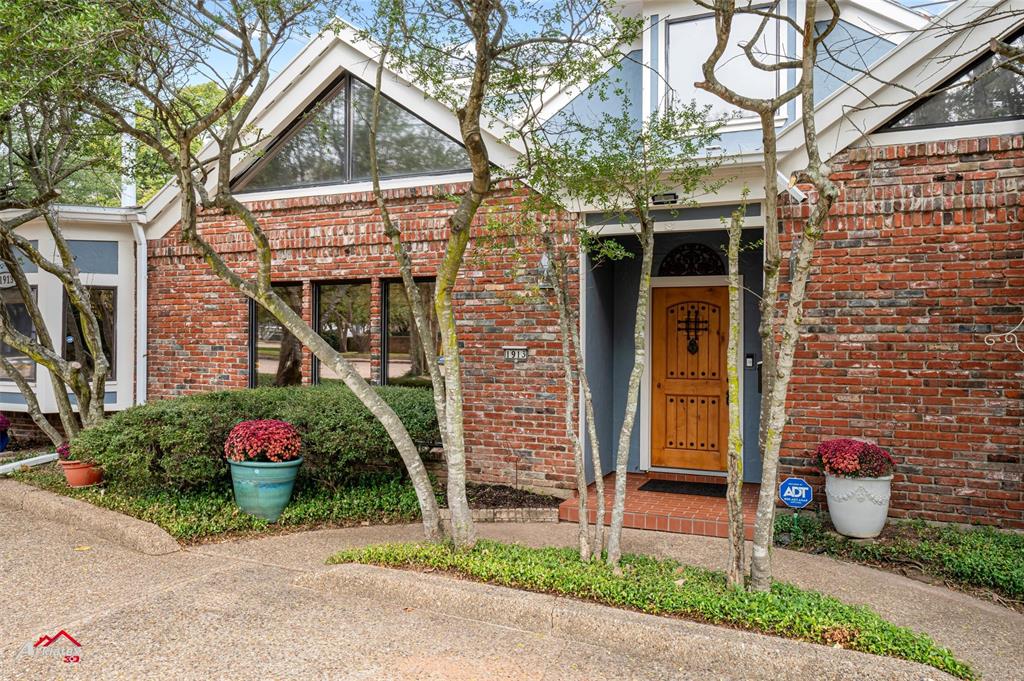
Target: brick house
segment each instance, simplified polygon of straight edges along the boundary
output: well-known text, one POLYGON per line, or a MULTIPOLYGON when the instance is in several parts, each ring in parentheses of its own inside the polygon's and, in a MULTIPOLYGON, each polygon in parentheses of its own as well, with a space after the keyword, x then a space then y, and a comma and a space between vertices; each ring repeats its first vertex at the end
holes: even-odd
MULTIPOLYGON (((987 43, 994 36, 1022 40, 1017 3, 992 1, 985 6, 998 17, 973 29, 964 24, 979 9, 965 0, 935 20, 885 0, 848 0, 815 76, 819 135, 841 192, 817 252, 784 441, 782 476, 798 474, 822 489, 809 455, 820 440, 839 436, 866 437, 893 451, 899 462, 890 515, 1024 529, 1024 355, 1011 334, 1024 317, 1024 222, 1017 195, 1024 176, 1024 78, 995 65, 987 43), (906 92, 934 93, 911 100, 906 92)), ((260 216, 275 248, 274 279, 295 307, 373 383, 417 385, 424 373, 393 255, 383 236, 360 150, 351 140, 376 66, 367 47, 345 32, 315 38, 274 80, 254 122, 271 141, 259 158, 240 159, 232 172, 242 197, 260 216), (312 118, 337 137, 337 152, 307 135, 312 118)), ((719 149, 728 157, 722 190, 697 207, 657 209, 650 353, 630 455, 631 489, 652 478, 723 482, 725 404, 724 232, 719 221, 737 206, 744 186, 752 187, 744 237, 755 244, 766 224, 756 192, 762 189, 758 123, 740 116, 723 127, 719 149), (674 370, 683 385, 674 397, 659 388, 674 370)), ((574 486, 571 448, 564 430, 557 312, 532 295, 545 265, 538 253, 481 257, 481 225, 456 287, 466 386, 467 453, 470 477, 568 495, 574 486)), ((174 189, 170 186, 123 219, 144 233, 134 257, 133 299, 141 301, 126 348, 134 348, 134 402, 273 382, 310 384, 334 379, 271 318, 225 284, 179 239, 174 189)), ((453 113, 395 74, 388 73, 382 86, 395 136, 384 186, 427 288, 444 246, 445 198, 467 182, 453 113)), ((595 267, 583 253, 576 260, 581 329, 607 475, 619 426, 632 353, 632 322, 638 274, 635 258, 595 267)), ((649 3, 639 8, 650 28, 614 70, 639 118, 680 92, 722 111, 723 104, 692 88, 711 19, 690 3, 649 3)), ((761 481, 757 442, 760 348, 757 332, 762 252, 752 247, 741 256, 744 287, 741 357, 745 481, 761 481)), ((673 495, 651 494, 667 508, 627 513, 627 525, 723 535, 721 505, 679 511, 673 495)), ((211 213, 199 228, 232 265, 252 267, 248 237, 235 221, 211 213)), ((796 105, 779 112, 780 166, 786 175, 804 166, 796 105)), ((570 218, 635 250, 630 228, 586 210, 570 218)), ((785 249, 807 207, 780 187, 783 197, 778 217, 785 249)), ((528 188, 505 186, 487 201, 494 214, 515 213, 528 188)), ((617 104, 589 99, 586 92, 559 94, 552 106, 584 113, 617 104)), ((497 165, 512 164, 518 152, 489 131, 487 142, 497 165)), ((781 53, 794 38, 781 27, 766 48, 781 53)), ((751 84, 767 95, 792 74, 751 84)))

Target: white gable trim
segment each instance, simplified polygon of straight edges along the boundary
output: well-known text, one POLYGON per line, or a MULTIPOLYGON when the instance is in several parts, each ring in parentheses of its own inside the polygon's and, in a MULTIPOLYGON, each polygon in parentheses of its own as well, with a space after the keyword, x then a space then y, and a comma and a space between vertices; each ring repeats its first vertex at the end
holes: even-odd
MULTIPOLYGON (((943 82, 986 52, 991 38, 1005 35, 1021 23, 1024 0, 963 0, 932 22, 929 26, 898 46, 870 68, 870 74, 862 75, 824 100, 816 109, 817 134, 823 157, 827 158, 861 142, 898 111, 911 103, 912 96, 897 84, 915 93, 923 93, 943 82), (970 24, 981 19, 977 26, 970 24)), ((807 155, 803 142, 802 121, 798 120, 779 135, 779 149, 790 149, 780 159, 780 169, 787 175, 806 167, 807 155)))
MULTIPOLYGON (((268 86, 261 101, 253 111, 251 124, 258 130, 266 148, 321 93, 326 86, 345 72, 371 84, 375 82, 380 49, 373 44, 360 40, 352 29, 344 28, 337 31, 326 31, 310 41, 268 86)), ((386 68, 382 80, 382 93, 454 139, 461 140, 461 133, 457 118, 447 106, 432 98, 400 73, 386 68)), ((147 238, 158 239, 166 235, 180 219, 177 186, 172 181, 158 192, 144 208, 148 218, 147 238)), ((501 167, 513 167, 521 155, 512 142, 506 142, 510 129, 502 123, 486 119, 483 123, 484 137, 492 162, 501 167)), ((232 158, 231 171, 234 176, 257 160, 254 153, 237 154, 232 158)), ((304 189, 302 195, 325 192, 323 186, 304 189)), ((201 154, 215 154, 212 143, 201 154)), ((341 191, 348 191, 348 185, 338 186, 341 191)))
MULTIPOLYGON (((898 45, 916 32, 926 27, 929 22, 928 17, 890 0, 843 0, 841 8, 853 10, 848 12, 841 12, 840 19, 898 45)), ((827 21, 832 15, 827 6, 822 6, 820 10, 821 18, 827 21)))

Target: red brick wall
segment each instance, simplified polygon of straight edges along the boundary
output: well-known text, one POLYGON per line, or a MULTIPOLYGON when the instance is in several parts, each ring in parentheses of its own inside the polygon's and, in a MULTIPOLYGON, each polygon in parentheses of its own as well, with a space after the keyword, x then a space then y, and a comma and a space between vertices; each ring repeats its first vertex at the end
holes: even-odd
MULTIPOLYGON (((1024 137, 1010 136, 848 150, 833 160, 834 177, 842 191, 816 256, 805 319, 808 333, 800 351, 791 391, 791 421, 785 433, 783 475, 798 473, 819 481, 807 458, 820 440, 843 436, 866 437, 891 450, 901 464, 893 484, 892 515, 941 521, 989 524, 1024 529, 1024 400, 1024 356, 1010 343, 985 344, 986 334, 1007 332, 1024 318, 1024 211, 1017 196, 1024 183, 1024 137)), ((786 234, 793 229, 793 207, 783 208, 786 234)))
MULTIPOLYGON (((523 299, 536 290, 539 256, 496 249, 475 239, 456 287, 457 312, 464 365, 468 459, 470 479, 552 489, 572 487, 573 468, 564 431, 557 312, 548 305, 523 299), (503 345, 528 346, 529 358, 519 363, 503 360, 503 345)), ((248 380, 248 305, 245 298, 220 280, 179 238, 178 228, 150 243, 149 388, 151 399, 225 388, 245 388, 248 380)), ((312 322, 310 281, 371 280, 374 375, 379 376, 381 283, 399 276, 370 193, 360 193, 254 203, 275 250, 274 281, 305 283, 304 318, 312 322)), ((451 185, 388 191, 389 206, 413 252, 417 276, 433 277, 443 252, 447 217, 454 205, 438 197, 461 189, 451 185)), ((247 275, 252 275, 252 252, 248 235, 236 220, 210 215, 199 229, 234 268, 247 275)), ((481 211, 481 220, 501 220, 514 214, 524 195, 505 189, 481 211)), ((307 354, 304 375, 308 381, 312 359, 307 354)), ((479 238, 483 229, 477 224, 474 234, 479 238)))

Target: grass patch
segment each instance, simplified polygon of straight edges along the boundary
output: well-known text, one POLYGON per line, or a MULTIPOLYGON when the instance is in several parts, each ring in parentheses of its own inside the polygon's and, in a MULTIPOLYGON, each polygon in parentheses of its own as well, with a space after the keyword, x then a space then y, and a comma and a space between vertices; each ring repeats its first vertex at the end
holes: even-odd
POLYGON ((673 616, 902 659, 922 663, 965 679, 976 678, 969 666, 956 659, 948 649, 938 646, 927 636, 887 622, 869 608, 849 605, 817 592, 802 590, 786 583, 776 583, 769 593, 749 593, 728 588, 723 573, 644 556, 628 555, 622 557, 622 575, 617 575, 603 563, 583 563, 572 548, 533 548, 480 540, 472 551, 455 551, 442 544, 388 544, 339 552, 327 560, 331 563, 362 563, 397 568, 438 570, 479 581, 532 591, 555 594, 653 614, 673 616))
POLYGON ((276 533, 289 529, 306 529, 325 526, 345 526, 368 522, 381 524, 412 521, 420 517, 416 494, 409 482, 387 475, 368 475, 336 490, 321 488, 298 489, 275 525, 245 513, 236 506, 230 489, 181 492, 155 491, 132 494, 104 488, 71 489, 67 486, 63 474, 56 465, 46 465, 15 473, 13 477, 22 482, 156 524, 183 543, 197 543, 234 534, 276 533))
POLYGON ((827 554, 842 559, 905 573, 917 571, 969 591, 984 590, 997 597, 992 600, 1020 608, 1024 603, 1024 534, 1004 532, 989 528, 962 529, 952 526, 933 526, 920 522, 891 522, 879 538, 870 542, 854 541, 836 534, 816 516, 804 513, 794 526, 794 515, 781 515, 776 518, 776 542, 791 549, 827 554))

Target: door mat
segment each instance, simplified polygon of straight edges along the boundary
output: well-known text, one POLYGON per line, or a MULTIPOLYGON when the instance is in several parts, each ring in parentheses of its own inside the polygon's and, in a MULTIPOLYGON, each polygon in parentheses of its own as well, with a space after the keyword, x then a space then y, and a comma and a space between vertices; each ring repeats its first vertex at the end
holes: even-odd
POLYGON ((656 479, 650 479, 639 487, 639 491, 660 492, 679 494, 725 498, 727 491, 727 486, 723 484, 656 479))

